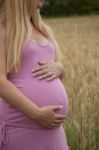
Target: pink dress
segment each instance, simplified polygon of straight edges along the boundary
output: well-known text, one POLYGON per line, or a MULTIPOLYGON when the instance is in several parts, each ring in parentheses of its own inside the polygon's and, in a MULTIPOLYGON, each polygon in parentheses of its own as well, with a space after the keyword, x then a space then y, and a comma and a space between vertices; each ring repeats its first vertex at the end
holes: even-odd
MULTIPOLYGON (((21 112, 20 112, 11 106, 2 99, 0 99, 0 150, 69 150, 69 146, 68 146, 65 132, 63 126, 58 127, 51 129, 45 128, 36 122, 29 118, 21 112)), ((8 74, 8 80, 9 80, 26 96, 32 101, 40 107, 48 105, 63 105, 63 108, 56 113, 58 113, 63 114, 67 116, 68 112, 68 98, 64 87, 60 79, 58 78, 55 79, 51 81, 47 81, 46 79, 41 80, 37 77, 33 77, 33 76, 31 71, 39 66, 38 61, 54 61, 55 53, 55 49, 51 41, 46 45, 40 46, 32 41, 33 40, 30 40, 23 46, 22 51, 22 57, 21 62, 22 66, 21 70, 17 73, 13 74, 8 74)))

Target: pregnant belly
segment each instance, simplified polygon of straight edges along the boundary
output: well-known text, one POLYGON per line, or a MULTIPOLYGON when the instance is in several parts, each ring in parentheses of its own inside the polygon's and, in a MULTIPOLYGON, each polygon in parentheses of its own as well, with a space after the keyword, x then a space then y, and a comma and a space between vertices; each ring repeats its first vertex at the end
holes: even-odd
MULTIPOLYGON (((26 96, 32 101, 40 107, 51 105, 61 105, 64 107, 60 109, 55 113, 57 113, 62 114, 66 116, 67 116, 68 110, 68 97, 65 89, 60 79, 59 78, 52 80, 54 81, 39 80, 35 78, 32 78, 32 81, 31 79, 29 80, 12 80, 12 81, 17 88, 26 96)), ((20 126, 20 127, 24 127, 24 126, 28 127, 37 128, 43 128, 40 125, 31 119, 29 118, 21 112, 18 111, 4 101, 1 101, 0 106, 0 114, 1 114, 0 118, 5 118, 6 122, 11 125, 14 126, 16 124, 20 126)))
POLYGON ((63 85, 63 84, 59 78, 52 80, 54 81, 39 80, 38 78, 38 80, 34 78, 34 81, 33 78, 31 82, 31 80, 26 81, 26 83, 22 85, 23 84, 16 85, 18 89, 22 91, 22 93, 28 97, 28 98, 39 106, 42 107, 42 106, 55 105, 61 105, 64 107, 62 108, 58 111, 56 112, 58 113, 62 113, 60 114, 66 115, 68 112, 68 97, 65 89, 63 85))

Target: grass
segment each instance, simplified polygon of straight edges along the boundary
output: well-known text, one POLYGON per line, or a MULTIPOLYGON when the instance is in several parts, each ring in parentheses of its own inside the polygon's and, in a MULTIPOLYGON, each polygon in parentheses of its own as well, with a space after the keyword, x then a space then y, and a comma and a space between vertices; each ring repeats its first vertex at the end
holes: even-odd
POLYGON ((63 18, 59 18, 47 19, 46 21, 53 29, 55 33, 57 41, 59 42, 63 56, 63 61, 65 68, 66 77, 64 81, 64 85, 66 89, 69 99, 69 113, 67 119, 65 123, 65 127, 67 139, 69 145, 71 150, 98 150, 99 148, 99 16, 93 16, 95 15, 91 16, 87 16, 77 17, 78 16, 63 18))

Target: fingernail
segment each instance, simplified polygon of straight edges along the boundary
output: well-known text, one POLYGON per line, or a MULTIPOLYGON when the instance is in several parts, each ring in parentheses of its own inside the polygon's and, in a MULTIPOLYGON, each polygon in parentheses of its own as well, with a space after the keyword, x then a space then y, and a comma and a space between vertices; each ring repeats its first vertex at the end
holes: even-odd
POLYGON ((61 105, 58 107, 63 108, 63 106, 61 105))
POLYGON ((34 76, 37 74, 33 73, 33 77, 34 76))

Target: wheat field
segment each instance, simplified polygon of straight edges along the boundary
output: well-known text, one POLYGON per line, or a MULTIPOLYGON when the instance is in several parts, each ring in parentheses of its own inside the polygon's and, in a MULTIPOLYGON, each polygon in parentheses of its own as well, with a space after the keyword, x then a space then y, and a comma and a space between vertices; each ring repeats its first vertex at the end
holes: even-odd
POLYGON ((67 119, 65 122, 65 129, 68 143, 70 147, 70 150, 98 150, 99 148, 99 18, 98 14, 97 16, 91 15, 93 16, 79 16, 81 17, 76 16, 63 18, 57 18, 45 19, 45 20, 52 28, 56 36, 56 38, 60 45, 63 56, 63 63, 65 67, 65 72, 66 76, 63 83, 66 89, 69 99, 69 111, 67 119))

